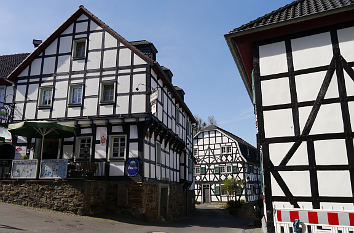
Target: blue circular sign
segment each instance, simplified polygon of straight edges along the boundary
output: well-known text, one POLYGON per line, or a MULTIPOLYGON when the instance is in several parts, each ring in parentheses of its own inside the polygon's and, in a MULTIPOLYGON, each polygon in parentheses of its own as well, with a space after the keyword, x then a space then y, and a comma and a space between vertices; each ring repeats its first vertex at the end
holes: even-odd
POLYGON ((126 170, 128 175, 131 176, 136 176, 138 174, 139 170, 139 163, 137 159, 135 158, 131 158, 130 160, 129 158, 126 164, 126 170))

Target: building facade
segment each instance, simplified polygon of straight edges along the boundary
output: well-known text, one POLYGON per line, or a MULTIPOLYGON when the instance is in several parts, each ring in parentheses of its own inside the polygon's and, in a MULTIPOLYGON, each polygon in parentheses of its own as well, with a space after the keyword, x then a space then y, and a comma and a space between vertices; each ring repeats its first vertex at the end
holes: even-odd
POLYGON ((306 0, 296 1, 258 19, 235 29, 225 36, 250 96, 254 102, 257 115, 259 148, 262 152, 265 202, 265 215, 268 226, 268 232, 288 232, 293 230, 292 223, 298 218, 303 225, 303 230, 307 232, 321 232, 324 228, 331 232, 351 232, 354 228, 349 216, 354 212, 353 200, 354 190, 353 150, 354 96, 354 74, 353 69, 354 29, 353 4, 349 1, 306 0))
MULTIPOLYGON (((81 5, 78 10, 51 35, 36 48, 6 79, 13 85, 1 85, 0 89, 4 92, 4 103, 14 105, 11 122, 32 121, 53 121, 76 127, 76 136, 71 138, 60 138, 44 139, 43 159, 66 159, 77 163, 84 162, 95 163, 94 176, 112 180, 132 182, 155 183, 161 184, 158 198, 161 211, 166 210, 168 201, 170 185, 180 185, 187 193, 193 180, 192 125, 196 120, 184 102, 184 91, 172 85, 172 71, 159 65, 156 61, 157 50, 151 42, 145 41, 128 42, 81 5), (127 163, 133 159, 138 168, 137 174, 131 175, 127 163)), ((37 159, 40 153, 41 139, 14 137, 13 144, 16 149, 15 159, 19 159, 26 154, 31 159, 37 159)))
POLYGON ((212 125, 199 131, 194 137, 193 143, 194 151, 194 155, 196 159, 195 172, 195 195, 196 201, 203 203, 214 202, 225 202, 231 200, 242 200, 248 202, 253 202, 258 201, 261 195, 260 184, 261 184, 260 175, 259 157, 256 148, 233 134, 216 126, 212 125), (232 194, 228 195, 226 191, 222 188, 224 180, 234 178, 243 182, 243 188, 232 194))

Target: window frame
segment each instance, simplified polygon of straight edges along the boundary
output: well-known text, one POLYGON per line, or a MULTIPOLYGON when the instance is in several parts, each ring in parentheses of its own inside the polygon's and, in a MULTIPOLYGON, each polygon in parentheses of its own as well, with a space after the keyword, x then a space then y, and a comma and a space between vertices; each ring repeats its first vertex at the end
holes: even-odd
POLYGON ((225 174, 226 172, 226 166, 219 166, 220 171, 219 174, 225 174))
POLYGON ((5 103, 6 97, 6 86, 0 86, 0 104, 3 103, 5 103), (3 89, 3 101, 1 100, 2 96, 1 94, 2 92, 3 89))
MULTIPOLYGON (((109 145, 108 150, 109 160, 118 160, 125 161, 127 157, 127 135, 111 135, 109 138, 109 145), (113 142, 114 138, 124 138, 125 147, 124 150, 124 156, 122 157, 113 157, 113 142)), ((120 144, 119 146, 119 151, 120 149, 120 144)))
POLYGON ((69 98, 68 102, 68 106, 81 106, 83 101, 83 95, 84 85, 82 84, 71 84, 69 88, 69 94, 68 98, 69 98), (72 103, 73 91, 74 88, 78 88, 76 87, 81 87, 81 94, 80 103, 72 103))
POLYGON ((73 40, 73 49, 72 54, 73 60, 78 60, 85 59, 87 55, 87 39, 85 38, 78 38, 73 40), (85 43, 84 53, 84 56, 77 56, 77 44, 83 42, 85 43))
POLYGON ((196 166, 195 169, 195 173, 196 175, 200 175, 201 173, 201 167, 200 166, 196 166), (199 169, 199 173, 198 171, 199 169))
POLYGON ((38 108, 42 108, 43 109, 47 108, 51 108, 53 104, 53 95, 54 87, 52 86, 43 86, 39 88, 39 93, 38 104, 38 108), (45 90, 51 90, 50 104, 49 105, 45 105, 43 102, 43 94, 45 90))
POLYGON ((76 152, 75 154, 76 158, 81 159, 89 159, 91 157, 92 153, 92 143, 93 139, 92 136, 79 136, 81 137, 77 137, 76 146, 76 152), (90 138, 88 139, 90 139, 89 156, 87 158, 82 156, 80 156, 80 150, 81 140, 86 139, 90 138))
POLYGON ((200 175, 206 175, 207 174, 207 170, 205 166, 201 166, 200 169, 200 175), (204 170, 203 172, 201 171, 204 170))
POLYGON ((225 155, 229 155, 232 154, 232 146, 226 146, 228 145, 224 146, 221 146, 221 154, 225 155), (230 152, 228 152, 228 148, 230 148, 230 152), (226 152, 223 152, 223 148, 225 151, 226 152))
POLYGON ((226 173, 232 173, 232 166, 230 165, 226 165, 226 173), (230 171, 227 170, 230 169, 230 171))
POLYGON ((111 81, 102 81, 100 87, 100 103, 101 105, 108 104, 113 104, 115 103, 116 91, 116 83, 117 82, 109 80, 111 81), (107 101, 103 100, 104 92, 104 86, 106 86, 107 85, 113 85, 113 100, 109 101, 107 101))

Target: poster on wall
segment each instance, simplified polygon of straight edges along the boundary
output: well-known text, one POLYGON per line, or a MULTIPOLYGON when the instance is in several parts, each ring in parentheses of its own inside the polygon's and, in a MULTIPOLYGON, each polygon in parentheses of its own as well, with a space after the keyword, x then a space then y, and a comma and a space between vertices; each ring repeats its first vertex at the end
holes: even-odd
POLYGON ((68 160, 64 159, 48 159, 46 160, 42 160, 41 163, 40 170, 40 174, 39 178, 42 179, 49 179, 66 178, 67 174, 67 170, 68 160))
POLYGON ((12 165, 11 174, 11 178, 20 179, 34 179, 36 178, 36 174, 38 162, 38 160, 34 159, 32 160, 13 160, 12 165))
POLYGON ((138 174, 139 170, 139 164, 138 160, 134 158, 130 158, 130 160, 129 158, 126 164, 126 169, 128 176, 136 176, 138 174))

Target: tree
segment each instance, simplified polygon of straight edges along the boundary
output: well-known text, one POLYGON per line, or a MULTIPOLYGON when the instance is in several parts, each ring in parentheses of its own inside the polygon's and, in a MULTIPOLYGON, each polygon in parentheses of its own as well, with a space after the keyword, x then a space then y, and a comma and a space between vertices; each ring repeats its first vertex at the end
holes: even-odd
POLYGON ((217 123, 215 118, 212 114, 211 116, 208 116, 208 124, 211 125, 217 126, 217 123))
POLYGON ((222 190, 223 190, 227 193, 227 197, 229 201, 230 196, 234 195, 235 193, 237 194, 241 192, 243 188, 243 182, 240 180, 236 178, 233 178, 229 179, 225 179, 223 183, 222 190))
POLYGON ((197 122, 195 127, 193 128, 194 132, 194 136, 197 133, 202 129, 206 127, 211 125, 215 125, 216 127, 217 123, 217 122, 214 116, 213 115, 209 116, 208 117, 208 121, 206 122, 200 117, 196 115, 194 116, 197 122))

